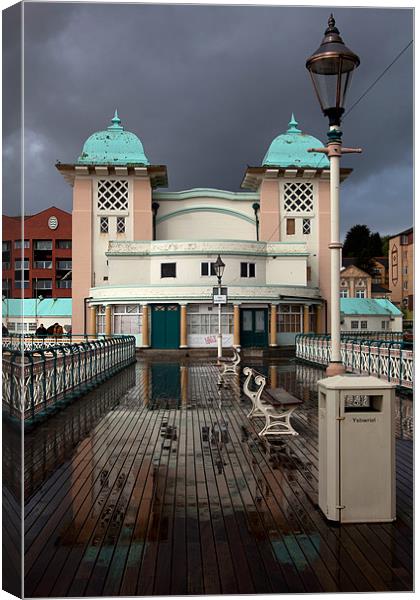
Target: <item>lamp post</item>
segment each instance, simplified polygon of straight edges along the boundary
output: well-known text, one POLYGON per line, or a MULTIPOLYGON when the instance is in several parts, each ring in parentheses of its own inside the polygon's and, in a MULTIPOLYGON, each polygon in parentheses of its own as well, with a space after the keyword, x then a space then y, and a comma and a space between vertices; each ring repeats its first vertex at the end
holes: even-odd
POLYGON ((260 204, 256 202, 252 206, 253 209, 255 214, 256 228, 256 238, 258 242, 259 240, 259 221, 258 212, 260 208, 260 204))
MULTIPOLYGON (((225 266, 219 254, 214 265, 215 273, 217 277, 218 281, 218 295, 221 296, 221 284, 225 266)), ((221 320, 221 304, 219 300, 218 307, 218 334, 217 338, 218 358, 222 358, 222 343, 221 320)))
POLYGON ((44 298, 41 294, 36 298, 35 305, 35 314, 36 328, 38 328, 38 303, 40 303, 44 298))
POLYGON ((331 359, 326 372, 327 376, 331 376, 344 373, 345 369, 341 360, 340 322, 340 298, 339 294, 340 272, 340 254, 342 246, 340 242, 340 159, 342 154, 351 153, 360 153, 361 149, 342 148, 341 118, 345 110, 345 102, 353 71, 360 65, 359 57, 346 47, 335 24, 334 16, 331 14, 325 34, 320 46, 306 61, 306 67, 310 73, 317 97, 323 113, 329 120, 328 144, 326 148, 308 149, 309 152, 317 152, 326 154, 330 162, 330 207, 331 217, 330 242, 329 247, 331 251, 331 298, 330 302, 331 336, 331 359))

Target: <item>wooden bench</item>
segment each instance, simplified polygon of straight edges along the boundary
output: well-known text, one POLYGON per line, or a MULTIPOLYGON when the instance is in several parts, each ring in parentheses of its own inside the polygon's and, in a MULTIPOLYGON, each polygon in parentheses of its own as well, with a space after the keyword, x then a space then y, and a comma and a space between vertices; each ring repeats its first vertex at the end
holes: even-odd
POLYGON ((250 367, 245 367, 243 371, 246 376, 243 388, 243 392, 252 401, 252 408, 247 417, 251 419, 257 417, 261 417, 265 418, 265 425, 258 435, 260 436, 299 435, 292 426, 290 420, 292 414, 299 404, 303 401, 289 394, 284 388, 276 388, 265 391, 264 399, 261 398, 266 385, 266 377, 250 367), (251 380, 254 390, 250 389, 251 380))
POLYGON ((227 373, 236 373, 236 369, 239 364, 241 360, 240 352, 240 348, 233 348, 233 357, 222 357, 218 359, 219 364, 223 367, 223 372, 222 370, 221 377, 227 373))

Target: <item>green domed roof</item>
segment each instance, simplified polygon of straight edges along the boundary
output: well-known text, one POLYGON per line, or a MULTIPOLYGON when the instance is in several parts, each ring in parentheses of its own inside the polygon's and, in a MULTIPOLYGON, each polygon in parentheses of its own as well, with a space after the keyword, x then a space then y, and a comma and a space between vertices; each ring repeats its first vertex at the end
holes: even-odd
POLYGON ((293 167, 300 167, 323 168, 329 166, 329 160, 325 155, 318 153, 311 153, 307 152, 308 148, 316 148, 323 147, 322 143, 314 137, 303 133, 297 126, 298 125, 293 114, 287 132, 276 137, 272 142, 262 162, 262 166, 293 167))
POLYGON ((110 126, 106 130, 97 132, 91 135, 86 141, 83 147, 82 153, 76 162, 79 164, 91 164, 124 165, 131 164, 148 165, 150 164, 144 152, 143 146, 139 138, 134 134, 124 130, 116 110, 110 126))

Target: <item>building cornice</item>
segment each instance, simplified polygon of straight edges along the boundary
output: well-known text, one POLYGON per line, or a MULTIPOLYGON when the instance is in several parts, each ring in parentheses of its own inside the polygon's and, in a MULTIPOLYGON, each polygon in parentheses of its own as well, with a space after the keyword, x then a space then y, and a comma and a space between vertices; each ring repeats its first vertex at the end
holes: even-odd
POLYGON ((192 189, 174 192, 153 192, 153 199, 159 201, 171 200, 172 201, 178 201, 196 198, 209 198, 233 201, 245 201, 254 202, 259 200, 259 194, 252 192, 233 192, 225 190, 221 190, 212 188, 194 188, 192 189))
POLYGON ((292 257, 297 256, 309 256, 306 243, 280 242, 266 242, 243 240, 165 240, 163 241, 110 241, 106 256, 111 257, 165 256, 170 255, 180 256, 185 255, 216 255, 220 253, 227 255, 250 255, 264 258, 282 256, 292 257))
POLYGON ((56 163, 56 168, 63 176, 66 181, 72 186, 76 177, 97 176, 101 177, 108 176, 120 177, 123 176, 133 176, 138 178, 142 178, 146 177, 150 178, 152 188, 163 187, 167 187, 168 183, 167 170, 166 165, 150 165, 146 166, 132 165, 82 165, 74 164, 56 163))
MULTIPOLYGON (((330 176, 330 170, 325 168, 320 168, 316 169, 309 167, 271 167, 261 166, 255 167, 249 166, 246 170, 240 187, 243 189, 249 189, 255 191, 259 189, 261 182, 265 179, 293 179, 295 178, 300 179, 315 178, 325 180, 329 180, 330 176)), ((352 173, 353 169, 343 167, 340 171, 340 181, 342 182, 352 173)))

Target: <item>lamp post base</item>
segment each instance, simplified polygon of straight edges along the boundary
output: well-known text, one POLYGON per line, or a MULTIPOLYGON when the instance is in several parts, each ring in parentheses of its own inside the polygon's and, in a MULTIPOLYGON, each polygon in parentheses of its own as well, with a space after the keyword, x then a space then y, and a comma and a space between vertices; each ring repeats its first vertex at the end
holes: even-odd
POLYGON ((222 358, 222 335, 220 334, 218 334, 217 339, 217 359, 222 358))
POLYGON ((326 370, 326 373, 327 377, 332 377, 338 375, 343 375, 346 373, 346 369, 342 362, 330 362, 326 370))

